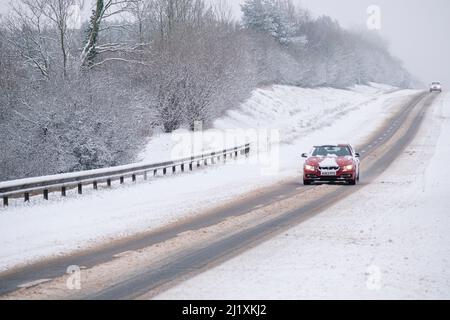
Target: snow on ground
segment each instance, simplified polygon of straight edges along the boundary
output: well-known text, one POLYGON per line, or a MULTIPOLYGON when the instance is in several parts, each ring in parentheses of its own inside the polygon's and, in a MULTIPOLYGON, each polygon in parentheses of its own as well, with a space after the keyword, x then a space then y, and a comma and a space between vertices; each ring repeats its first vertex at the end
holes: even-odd
MULTIPOLYGON (((166 160, 180 155, 173 152, 182 138, 185 146, 191 142, 187 149, 197 154, 207 150, 221 149, 235 146, 239 142, 232 139, 215 139, 212 143, 208 143, 212 135, 230 130, 244 128, 265 129, 276 129, 280 131, 281 142, 289 144, 297 143, 299 139, 310 135, 312 131, 321 131, 322 128, 335 123, 336 119, 343 118, 351 113, 352 118, 357 117, 356 121, 352 121, 352 125, 357 125, 358 130, 365 128, 369 121, 376 121, 381 118, 376 116, 382 106, 383 102, 397 96, 403 96, 411 94, 412 90, 404 90, 391 95, 385 95, 385 93, 396 91, 392 86, 373 83, 369 86, 356 86, 348 90, 341 90, 329 88, 308 89, 289 86, 274 86, 270 88, 255 90, 251 98, 238 109, 228 111, 225 116, 215 121, 212 129, 206 131, 203 139, 196 134, 184 129, 177 130, 173 135, 161 133, 151 138, 145 149, 138 157, 141 161, 146 162, 158 160, 166 160), (195 138, 200 138, 199 149, 194 144, 195 138), (361 110, 361 113, 353 113, 357 110, 361 110), (376 100, 377 107, 372 104, 376 100), (358 124, 358 120, 365 123, 358 124)), ((370 125, 367 131, 361 133, 361 137, 374 128, 370 125)), ((383 116, 390 109, 381 109, 383 116)))
POLYGON ((441 98, 427 116, 426 125, 422 126, 418 135, 397 161, 375 181, 350 197, 309 220, 293 228, 263 244, 240 255, 161 294, 157 299, 382 299, 450 299, 450 200, 448 193, 450 186, 450 145, 447 140, 450 135, 450 93, 445 98, 441 98))
MULTIPOLYGON (((20 200, 12 200, 8 209, 0 208, 0 271, 9 269, 15 265, 54 255, 65 254, 122 236, 126 236, 156 228, 227 201, 240 194, 299 174, 300 154, 319 141, 330 143, 329 137, 356 144, 383 122, 405 100, 417 91, 409 90, 396 91, 391 87, 374 84, 370 87, 360 86, 350 90, 324 89, 308 89, 280 86, 256 90, 253 96, 237 110, 232 111, 215 123, 215 130, 207 130, 203 136, 226 129, 254 127, 279 129, 282 145, 274 150, 279 152, 279 163, 268 170, 272 163, 265 163, 260 155, 230 164, 211 167, 186 174, 153 179, 134 185, 130 183, 120 186, 115 186, 109 191, 86 190, 84 196, 77 196, 75 191, 70 191, 67 198, 62 198, 57 194, 50 194, 50 201, 46 202, 40 198, 33 198, 31 203, 24 203, 20 200)), ((164 160, 174 155, 173 150, 180 146, 180 140, 173 139, 171 135, 162 135, 150 141, 147 151, 143 153, 142 160, 150 162, 164 160)), ((177 134, 177 138, 189 136, 177 134)), ((189 141, 184 144, 190 147, 189 141)))

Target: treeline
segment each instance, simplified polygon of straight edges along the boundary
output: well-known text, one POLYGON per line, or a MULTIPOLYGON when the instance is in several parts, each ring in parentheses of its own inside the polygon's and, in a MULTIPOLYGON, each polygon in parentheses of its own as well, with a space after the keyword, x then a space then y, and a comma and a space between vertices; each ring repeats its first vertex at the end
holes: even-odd
POLYGON ((77 27, 75 16, 78 0, 18 0, 9 15, 0 21, 0 180, 96 168, 132 162, 148 137, 156 131, 170 132, 181 127, 193 128, 195 121, 202 121, 206 127, 226 110, 238 106, 257 86, 276 83, 306 86, 327 86, 342 87, 371 81, 382 82, 404 87, 409 85, 410 78, 399 61, 392 57, 383 41, 372 35, 346 31, 328 17, 313 19, 306 10, 295 8, 289 0, 249 0, 242 6, 243 20, 236 23, 224 0, 207 4, 202 0, 94 0, 90 20, 77 27))

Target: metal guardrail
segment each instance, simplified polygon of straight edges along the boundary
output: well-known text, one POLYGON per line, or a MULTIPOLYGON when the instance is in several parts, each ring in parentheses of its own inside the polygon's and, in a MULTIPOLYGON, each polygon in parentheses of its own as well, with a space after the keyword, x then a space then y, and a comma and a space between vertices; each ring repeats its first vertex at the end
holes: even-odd
POLYGON ((142 175, 145 181, 148 179, 148 172, 155 176, 161 169, 164 176, 169 168, 174 174, 179 166, 182 173, 187 170, 192 171, 194 167, 199 167, 202 165, 215 164, 218 160, 226 161, 227 157, 232 158, 236 158, 239 154, 247 156, 250 152, 250 144, 246 144, 241 146, 218 151, 166 162, 149 164, 136 164, 72 173, 33 178, 29 178, 10 181, 0 182, 0 196, 3 200, 3 206, 9 206, 9 198, 23 197, 25 202, 30 201, 30 196, 34 196, 42 193, 46 201, 50 192, 61 192, 61 196, 65 197, 68 189, 77 188, 79 194, 83 194, 83 186, 92 184, 93 189, 98 189, 98 184, 102 183, 106 183, 107 187, 111 187, 112 181, 118 180, 122 185, 126 179, 131 177, 132 182, 136 182, 137 176, 142 175))

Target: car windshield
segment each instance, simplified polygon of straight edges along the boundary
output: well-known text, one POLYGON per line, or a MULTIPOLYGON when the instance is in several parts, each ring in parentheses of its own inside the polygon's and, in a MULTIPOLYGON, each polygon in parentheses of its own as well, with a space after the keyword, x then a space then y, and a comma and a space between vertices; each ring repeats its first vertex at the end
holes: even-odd
POLYGON ((312 156, 330 156, 328 155, 337 156, 348 156, 352 155, 348 147, 334 146, 321 146, 319 147, 315 147, 312 156))
POLYGON ((439 85, 441 83, 437 82, 433 82, 432 84, 435 85, 439 85))

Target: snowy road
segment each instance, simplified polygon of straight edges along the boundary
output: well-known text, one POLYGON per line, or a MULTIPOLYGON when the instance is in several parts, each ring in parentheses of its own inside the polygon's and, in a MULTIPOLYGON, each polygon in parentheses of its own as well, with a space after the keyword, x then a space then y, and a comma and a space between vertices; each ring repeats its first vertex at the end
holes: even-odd
POLYGON ((386 171, 368 185, 308 221, 286 231, 271 240, 181 284, 159 295, 157 299, 385 299, 448 299, 450 295, 450 201, 449 196, 450 164, 450 94, 436 99, 416 137, 386 171))
MULTIPOLYGON (((257 192, 253 195, 216 209, 171 227, 132 241, 115 243, 111 247, 87 256, 57 261, 51 265, 45 264, 23 269, 0 278, 2 289, 9 291, 19 283, 38 279, 53 278, 52 273, 63 265, 77 264, 88 268, 83 274, 83 289, 76 293, 65 288, 66 277, 60 277, 46 284, 39 285, 30 290, 22 289, 6 297, 37 297, 110 298, 145 298, 152 297, 167 286, 210 268, 302 222, 354 192, 362 189, 384 171, 395 158, 399 156, 415 135, 423 118, 424 112, 431 106, 437 95, 421 95, 405 107, 365 142, 359 146, 363 152, 365 175, 362 185, 355 189, 346 187, 336 186, 303 187, 295 181, 284 182, 257 192), (117 255, 114 261, 107 260, 113 254, 117 255)), ((185 297, 191 298, 200 292, 191 290, 192 295, 188 296, 182 285, 169 291, 161 297, 182 297, 176 294, 184 291, 185 297)))
MULTIPOLYGON (((231 110, 216 121, 213 128, 200 134, 207 149, 210 142, 208 138, 212 133, 218 133, 220 138, 228 129, 246 130, 250 128, 254 130, 275 128, 279 130, 282 142, 279 146, 279 168, 271 174, 262 174, 268 165, 253 155, 246 161, 229 162, 225 165, 210 166, 206 169, 196 170, 189 174, 177 174, 143 181, 139 176, 136 184, 113 184, 111 189, 104 190, 100 184, 98 192, 86 187, 81 198, 75 190, 68 190, 66 199, 52 192, 47 202, 40 196, 32 197, 31 202, 26 204, 22 199, 11 199, 9 208, 0 207, 0 272, 44 260, 82 253, 122 238, 133 237, 140 233, 146 233, 197 215, 202 212, 225 204, 250 192, 290 179, 299 174, 299 154, 308 150, 313 144, 330 143, 330 139, 355 143, 362 143, 415 94, 418 90, 403 90, 379 84, 371 84, 371 86, 358 86, 348 89, 318 88, 312 89, 284 86, 274 86, 258 90, 238 109, 231 110)), ((178 144, 175 138, 181 135, 190 138, 190 132, 183 130, 170 134, 154 135, 141 158, 147 162, 167 161, 178 144)), ((191 145, 192 139, 181 145, 191 145)), ((221 147, 211 146, 215 151, 221 147)))

